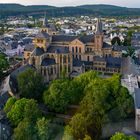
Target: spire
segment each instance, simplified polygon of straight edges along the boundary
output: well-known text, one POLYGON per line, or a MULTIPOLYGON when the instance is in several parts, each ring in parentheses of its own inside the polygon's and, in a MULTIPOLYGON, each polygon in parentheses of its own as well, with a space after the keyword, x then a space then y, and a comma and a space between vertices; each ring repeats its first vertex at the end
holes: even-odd
POLYGON ((96 25, 96 32, 94 33, 98 34, 102 34, 103 33, 102 28, 102 23, 100 19, 98 17, 96 25))
POLYGON ((48 21, 46 17, 46 11, 44 14, 43 27, 46 27, 48 25, 48 21))

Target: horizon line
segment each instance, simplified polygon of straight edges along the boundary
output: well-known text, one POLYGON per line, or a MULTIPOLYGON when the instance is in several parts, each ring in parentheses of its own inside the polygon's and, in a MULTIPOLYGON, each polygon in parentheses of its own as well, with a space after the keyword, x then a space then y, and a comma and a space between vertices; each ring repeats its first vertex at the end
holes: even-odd
MULTIPOLYGON (((21 4, 21 3, 2 3, 0 2, 0 4, 5 4, 6 5, 6 4, 18 4, 18 5, 22 5, 22 6, 52 6, 52 7, 78 7, 78 6, 89 5, 90 6, 90 5, 109 5, 110 6, 122 7, 122 8, 138 8, 138 7, 128 7, 129 6, 115 5, 115 4, 104 4, 104 3, 96 3, 96 4, 82 4, 82 5, 62 5, 62 6, 56 6, 56 5, 52 5, 50 4, 50 5, 47 4, 29 4, 29 5, 26 5, 26 4, 21 4)), ((140 8, 140 7, 139 8, 140 8)))

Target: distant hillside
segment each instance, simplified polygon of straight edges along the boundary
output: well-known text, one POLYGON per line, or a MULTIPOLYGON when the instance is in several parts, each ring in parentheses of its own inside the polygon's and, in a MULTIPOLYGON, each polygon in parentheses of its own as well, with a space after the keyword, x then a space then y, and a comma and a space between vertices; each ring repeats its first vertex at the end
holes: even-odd
POLYGON ((3 17, 7 16, 11 16, 16 15, 14 16, 21 15, 26 15, 34 13, 35 15, 35 13, 39 14, 38 13, 46 11, 48 16, 54 17, 63 16, 69 16, 84 15, 107 16, 124 16, 129 15, 127 16, 136 15, 140 15, 140 9, 138 8, 130 8, 122 7, 111 5, 106 5, 102 4, 98 5, 83 5, 75 7, 57 7, 45 5, 36 5, 26 6, 18 4, 0 4, 0 16, 3 17))
POLYGON ((96 5, 97 4, 93 5, 86 5, 76 6, 78 7, 86 9, 90 9, 93 10, 93 9, 97 10, 101 9, 104 10, 102 9, 107 10, 117 10, 124 9, 125 8, 126 10, 126 7, 122 7, 111 5, 100 4, 96 5))

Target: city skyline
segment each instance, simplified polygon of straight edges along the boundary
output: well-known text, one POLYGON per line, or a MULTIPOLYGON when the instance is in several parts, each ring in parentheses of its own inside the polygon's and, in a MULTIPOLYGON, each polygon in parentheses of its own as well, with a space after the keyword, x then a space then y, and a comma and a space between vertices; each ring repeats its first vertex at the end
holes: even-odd
POLYGON ((35 1, 31 0, 32 1, 25 0, 21 0, 19 3, 19 0, 6 0, 2 1, 4 0, 0 1, 0 3, 14 3, 26 5, 49 5, 61 7, 62 6, 75 6, 79 5, 92 4, 107 4, 120 6, 125 7, 136 8, 140 8, 140 1, 136 0, 126 0, 128 1, 124 0, 120 0, 116 1, 112 0, 94 0, 94 3, 93 0, 83 0, 82 2, 79 0, 68 0, 70 1, 64 0, 58 0, 60 1, 53 0, 49 1, 51 0, 33 0, 35 1))

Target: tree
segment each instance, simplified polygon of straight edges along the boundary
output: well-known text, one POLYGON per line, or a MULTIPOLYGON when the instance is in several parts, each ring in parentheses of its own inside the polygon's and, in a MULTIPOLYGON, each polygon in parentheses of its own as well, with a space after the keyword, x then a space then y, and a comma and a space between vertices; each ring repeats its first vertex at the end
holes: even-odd
POLYGON ((4 110, 7 114, 11 109, 13 105, 14 105, 17 100, 15 97, 10 97, 6 103, 4 109, 4 110))
POLYGON ((14 129, 13 140, 38 140, 37 131, 35 125, 29 122, 29 121, 25 119, 23 120, 18 124, 17 128, 14 129))
POLYGON ((8 118, 14 126, 16 126, 24 119, 28 120, 28 122, 35 123, 38 118, 42 116, 41 115, 39 108, 38 110, 38 105, 36 101, 32 99, 28 100, 30 99, 21 98, 23 99, 18 100, 13 104, 11 108, 9 108, 10 103, 9 105, 9 103, 13 102, 14 99, 12 98, 10 98, 7 103, 5 108, 6 112, 8 110, 7 116, 8 118))
POLYGON ((111 43, 113 46, 116 42, 119 46, 121 45, 121 41, 119 37, 114 37, 111 41, 111 43))
POLYGON ((128 47, 126 56, 129 56, 133 58, 135 54, 135 49, 131 47, 128 47))
POLYGON ((133 30, 129 30, 127 34, 127 36, 124 40, 123 45, 126 46, 131 46, 131 41, 133 32, 135 32, 133 30))
POLYGON ((86 135, 85 136, 84 140, 92 140, 90 136, 86 135))
POLYGON ((62 139, 63 140, 74 140, 74 138, 72 132, 72 128, 68 125, 67 125, 64 130, 64 135, 62 139))
POLYGON ((110 140, 135 140, 137 139, 132 136, 127 136, 122 133, 116 133, 115 135, 110 138, 110 140))
POLYGON ((87 135, 87 124, 86 120, 81 113, 78 113, 72 117, 72 119, 69 124, 71 128, 71 131, 75 139, 83 139, 85 135, 86 133, 87 135))
POLYGON ((58 112, 65 112, 65 110, 66 110, 69 103, 69 95, 67 91, 67 89, 69 86, 69 81, 67 80, 55 80, 50 86, 48 90, 46 91, 45 91, 44 95, 44 99, 45 105, 46 103, 50 110, 52 110, 58 112))
POLYGON ((38 120, 37 119, 41 117, 41 112, 38 107, 37 101, 33 100, 35 99, 30 99, 27 103, 24 108, 24 118, 26 119, 30 122, 34 123, 38 120))
POLYGON ((4 71, 8 69, 9 65, 9 64, 4 54, 0 53, 0 80, 3 76, 4 71))
POLYGON ((49 125, 50 121, 46 119, 44 117, 40 119, 39 119, 36 124, 37 124, 37 127, 39 140, 49 140, 50 138, 50 132, 49 125))
POLYGON ((28 99, 22 98, 24 99, 17 100, 14 105, 13 105, 11 109, 7 114, 8 119, 9 119, 14 126, 17 126, 24 118, 24 108, 28 101, 28 99))
POLYGON ((44 82, 42 77, 38 73, 31 69, 29 69, 24 72, 18 75, 18 84, 21 97, 29 98, 30 99, 32 98, 37 100, 41 100, 42 95, 44 88, 44 82))

